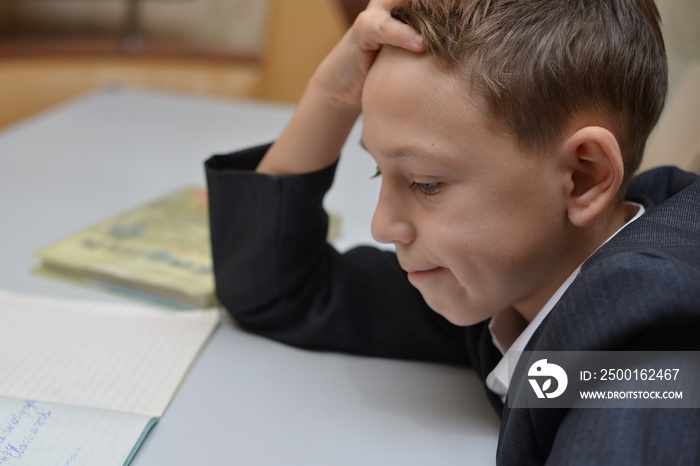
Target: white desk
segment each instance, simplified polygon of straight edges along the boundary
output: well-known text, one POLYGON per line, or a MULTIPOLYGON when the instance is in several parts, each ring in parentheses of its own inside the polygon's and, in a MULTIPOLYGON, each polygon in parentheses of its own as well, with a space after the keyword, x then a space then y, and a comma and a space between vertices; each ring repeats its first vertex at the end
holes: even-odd
MULTIPOLYGON (((160 423, 152 431, 131 465, 428 465, 494 464, 498 422, 474 373, 465 369, 439 365, 356 357, 294 349, 243 331, 225 317, 185 380, 160 423)), ((0 264, 0 287, 15 291, 65 297, 114 301, 120 298, 32 276, 32 252, 49 242, 184 185, 205 185, 202 163, 211 153, 224 152, 274 139, 292 112, 289 107, 207 100, 132 91, 110 91, 91 95, 0 132, 0 206, 2 257, 0 264)), ((342 249, 359 242, 371 242, 369 224, 380 181, 368 179, 374 172, 373 160, 358 147, 359 132, 357 127, 345 151, 335 184, 326 205, 342 216, 342 233, 336 244, 342 249)))

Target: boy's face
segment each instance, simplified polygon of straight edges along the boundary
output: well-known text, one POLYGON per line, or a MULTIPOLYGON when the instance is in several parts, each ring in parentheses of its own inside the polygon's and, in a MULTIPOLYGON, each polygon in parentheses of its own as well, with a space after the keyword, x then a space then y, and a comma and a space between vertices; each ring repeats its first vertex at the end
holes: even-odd
POLYGON ((553 154, 530 157, 522 154, 513 138, 491 126, 459 81, 458 74, 441 68, 428 53, 420 55, 385 46, 372 68, 363 90, 363 143, 375 160, 382 175, 380 196, 372 224, 372 234, 378 241, 395 244, 398 258, 410 281, 421 293, 431 307, 456 325, 468 325, 481 321, 512 306, 530 321, 572 269, 565 262, 568 227, 565 202, 566 187, 564 169, 553 154))

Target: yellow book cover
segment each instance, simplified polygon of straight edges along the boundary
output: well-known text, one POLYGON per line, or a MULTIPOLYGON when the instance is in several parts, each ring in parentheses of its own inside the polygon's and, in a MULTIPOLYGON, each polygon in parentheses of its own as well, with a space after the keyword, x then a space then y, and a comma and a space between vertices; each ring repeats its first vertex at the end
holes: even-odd
POLYGON ((189 306, 202 308, 215 305, 214 281, 212 270, 208 217, 207 194, 203 188, 188 187, 114 217, 56 242, 35 253, 42 263, 39 271, 82 279, 95 280, 189 306))

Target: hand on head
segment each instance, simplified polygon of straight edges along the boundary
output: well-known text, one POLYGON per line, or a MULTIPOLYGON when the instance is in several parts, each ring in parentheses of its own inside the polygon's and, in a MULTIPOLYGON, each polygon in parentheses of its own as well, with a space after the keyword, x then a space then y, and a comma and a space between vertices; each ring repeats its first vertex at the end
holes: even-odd
POLYGON ((422 40, 414 29, 391 16, 391 9, 403 3, 407 0, 372 0, 341 40, 319 66, 310 81, 294 115, 283 132, 258 166, 256 171, 271 174, 290 174, 309 173, 327 167, 336 161, 345 141, 361 111, 362 93, 367 74, 382 46, 391 45, 419 53, 425 50, 422 40))
POLYGON ((331 102, 344 107, 359 108, 361 103, 361 95, 366 75, 380 49, 386 44, 419 53, 425 50, 422 38, 414 29, 391 16, 391 9, 404 3, 406 0, 372 0, 366 9, 362 12, 342 39, 325 59, 314 75, 310 84, 324 93, 331 102))

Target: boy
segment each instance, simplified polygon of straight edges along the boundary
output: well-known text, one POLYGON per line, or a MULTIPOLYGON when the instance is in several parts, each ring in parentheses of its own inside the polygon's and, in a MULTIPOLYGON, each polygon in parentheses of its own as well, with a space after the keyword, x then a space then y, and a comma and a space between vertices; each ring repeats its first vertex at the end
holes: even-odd
POLYGON ((502 420, 498 464, 694 464, 699 462, 700 417, 695 410, 649 409, 511 409, 503 404, 508 393, 506 351, 700 350, 700 184, 694 175, 670 169, 654 171, 629 182, 641 159, 646 138, 658 119, 666 95, 666 59, 654 0, 415 0, 410 2, 374 0, 315 73, 291 121, 276 143, 207 161, 214 264, 219 299, 238 321, 251 330, 293 345, 373 355, 471 364, 485 382, 486 394, 502 420), (320 203, 331 184, 337 156, 361 109, 363 113, 362 143, 375 160, 383 183, 371 230, 377 240, 395 245, 396 254, 361 247, 341 255, 325 243, 327 220, 320 203))

